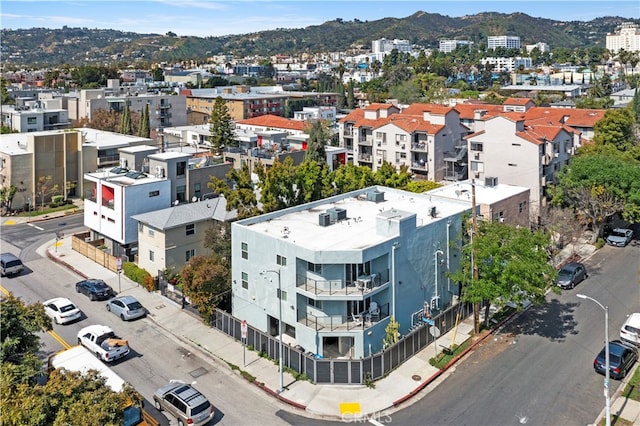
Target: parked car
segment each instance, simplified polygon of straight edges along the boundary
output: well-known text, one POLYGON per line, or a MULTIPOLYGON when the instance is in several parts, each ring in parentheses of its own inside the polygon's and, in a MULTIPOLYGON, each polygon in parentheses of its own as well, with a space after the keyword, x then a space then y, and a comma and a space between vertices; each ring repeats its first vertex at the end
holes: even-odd
POLYGON ((18 274, 23 270, 23 263, 18 257, 11 253, 6 253, 0 254, 0 276, 9 276, 13 275, 18 274))
POLYGON ((558 272, 557 285, 564 289, 571 289, 588 277, 588 273, 585 265, 579 262, 570 262, 562 267, 558 272))
MULTIPOLYGON (((619 380, 623 379, 631 369, 638 357, 636 348, 619 340, 615 340, 610 342, 609 343, 609 364, 610 376, 612 379, 619 380)), ((593 364, 596 372, 602 374, 606 374, 606 359, 605 348, 603 348, 595 359, 593 364)))
POLYGON ((631 343, 636 345, 640 345, 640 313, 633 313, 628 316, 625 322, 622 326, 620 332, 620 337, 623 341, 631 343))
POLYGON ((631 240, 633 236, 633 230, 624 228, 614 228, 611 232, 606 239, 607 244, 618 247, 625 247, 631 240))
POLYGON ((81 318, 82 313, 71 300, 62 297, 58 297, 43 302, 46 314, 53 319, 56 324, 65 324, 81 318))
POLYGON ((114 295, 114 290, 101 279, 88 279, 77 282, 75 286, 76 292, 84 294, 88 296, 92 301, 99 300, 104 300, 108 299, 114 295))
POLYGON ((136 319, 144 316, 148 313, 146 310, 138 300, 132 296, 125 295, 111 299, 106 303, 106 309, 116 315, 120 317, 122 321, 136 319))
POLYGON ((153 398, 155 403, 156 408, 160 411, 165 410, 171 413, 177 420, 180 426, 189 425, 198 426, 206 424, 213 418, 215 411, 213 406, 204 395, 195 389, 192 385, 179 382, 173 382, 159 388, 154 394, 153 398))

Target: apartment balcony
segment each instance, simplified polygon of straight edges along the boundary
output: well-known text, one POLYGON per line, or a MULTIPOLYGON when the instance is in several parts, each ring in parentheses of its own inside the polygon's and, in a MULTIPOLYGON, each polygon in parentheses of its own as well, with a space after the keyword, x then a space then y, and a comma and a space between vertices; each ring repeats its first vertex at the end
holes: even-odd
POLYGON ((358 157, 358 161, 361 162, 372 163, 372 155, 368 154, 359 154, 358 157))
POLYGON ((388 287, 389 283, 389 270, 387 269, 377 273, 361 276, 356 281, 336 280, 318 280, 302 275, 298 275, 296 284, 298 293, 302 293, 306 295, 311 295, 318 300, 346 299, 351 300, 362 300, 388 287))
POLYGON ((427 144, 425 143, 413 143, 412 142, 410 151, 426 152, 427 150, 427 144))
POLYGON ((420 170, 427 170, 427 165, 425 161, 413 161, 411 165, 412 170, 413 169, 420 170))
POLYGON ((97 158, 97 162, 98 166, 103 166, 113 164, 115 164, 119 162, 119 154, 115 154, 117 155, 112 155, 99 157, 97 158))
POLYGON ((372 136, 367 136, 365 137, 360 137, 359 141, 358 142, 359 145, 372 146, 373 146, 373 140, 372 136))
POLYGON ((298 323, 315 330, 320 333, 325 332, 348 331, 364 331, 377 325, 387 319, 390 315, 389 310, 389 303, 379 306, 379 313, 376 315, 372 315, 366 312, 349 315, 334 315, 318 316, 310 314, 304 314, 298 319, 298 323))

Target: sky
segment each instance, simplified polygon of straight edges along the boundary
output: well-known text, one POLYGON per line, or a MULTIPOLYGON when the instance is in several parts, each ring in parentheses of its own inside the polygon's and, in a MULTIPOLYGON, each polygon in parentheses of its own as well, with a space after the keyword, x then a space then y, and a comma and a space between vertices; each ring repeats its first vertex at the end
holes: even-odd
POLYGON ((211 36, 234 35, 281 28, 302 28, 336 19, 370 21, 388 17, 403 18, 420 11, 454 17, 486 12, 514 13, 521 12, 531 16, 562 21, 588 21, 598 17, 611 16, 640 19, 640 3, 636 0, 631 1, 605 0, 567 0, 549 1, 543 0, 461 1, 451 0, 447 1, 341 0, 308 1, 302 0, 277 1, 211 0, 79 0, 75 1, 53 0, 0 0, 0 26, 4 29, 26 29, 36 27, 58 29, 64 27, 85 27, 91 29, 111 29, 141 33, 165 34, 170 31, 180 36, 211 36))

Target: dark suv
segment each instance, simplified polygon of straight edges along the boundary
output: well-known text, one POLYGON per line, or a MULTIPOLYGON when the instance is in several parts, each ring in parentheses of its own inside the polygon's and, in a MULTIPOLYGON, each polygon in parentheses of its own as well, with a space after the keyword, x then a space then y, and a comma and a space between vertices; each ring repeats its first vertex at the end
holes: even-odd
POLYGON ((215 411, 213 405, 209 402, 205 396, 198 391, 191 385, 180 382, 174 382, 163 386, 155 392, 153 397, 156 408, 160 411, 165 410, 171 413, 177 420, 179 426, 190 425, 197 426, 204 425, 212 419, 215 411))
POLYGON ((101 279, 87 279, 77 282, 75 286, 76 292, 86 294, 92 301, 99 300, 105 300, 111 298, 114 294, 114 290, 101 279))

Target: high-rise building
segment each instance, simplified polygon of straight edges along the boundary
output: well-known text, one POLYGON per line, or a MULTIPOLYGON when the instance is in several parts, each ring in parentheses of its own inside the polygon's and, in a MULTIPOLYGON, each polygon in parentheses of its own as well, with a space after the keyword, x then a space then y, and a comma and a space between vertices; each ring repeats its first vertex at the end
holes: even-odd
POLYGON ((449 53, 454 51, 459 46, 466 46, 470 49, 473 42, 464 40, 439 40, 439 51, 443 53, 449 53))
POLYGON ((489 36, 487 39, 487 45, 488 49, 494 49, 498 47, 510 48, 514 48, 519 49, 520 47, 520 37, 516 36, 489 36))
POLYGON ((623 24, 617 28, 615 33, 607 34, 606 39, 606 48, 614 53, 618 53, 622 49, 629 52, 636 52, 640 51, 640 27, 634 23, 628 22, 623 24))

